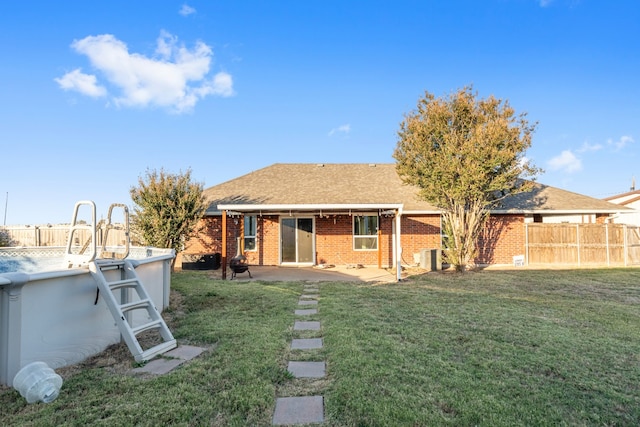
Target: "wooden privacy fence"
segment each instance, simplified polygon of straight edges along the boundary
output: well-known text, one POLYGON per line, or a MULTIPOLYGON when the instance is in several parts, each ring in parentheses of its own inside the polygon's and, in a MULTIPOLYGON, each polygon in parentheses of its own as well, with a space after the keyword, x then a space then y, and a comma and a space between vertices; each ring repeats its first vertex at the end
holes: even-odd
POLYGON ((525 228, 525 237, 526 261, 528 265, 545 264, 596 265, 619 266, 635 265, 640 264, 640 227, 622 224, 572 224, 566 223, 558 224, 526 223, 525 228))
MULTIPOLYGON (((66 246, 69 232, 69 225, 41 225, 39 226, 0 226, 0 230, 5 231, 8 235, 11 242, 11 246, 32 247, 51 246, 66 246)), ((110 230, 107 237, 107 246, 115 246, 124 245, 126 236, 123 228, 115 227, 110 230)), ((88 240, 90 236, 90 231, 81 229, 74 232, 75 245, 81 245, 88 240)), ((103 241, 104 229, 97 230, 97 245, 102 245, 103 241)))

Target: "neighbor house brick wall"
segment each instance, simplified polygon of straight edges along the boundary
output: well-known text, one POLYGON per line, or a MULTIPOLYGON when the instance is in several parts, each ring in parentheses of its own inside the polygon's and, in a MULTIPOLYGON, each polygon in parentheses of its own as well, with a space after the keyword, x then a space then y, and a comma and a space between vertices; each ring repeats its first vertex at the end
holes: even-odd
POLYGON ((489 220, 478 242, 478 255, 475 261, 478 264, 509 264, 513 263, 513 255, 525 255, 525 238, 524 215, 492 215, 489 220))

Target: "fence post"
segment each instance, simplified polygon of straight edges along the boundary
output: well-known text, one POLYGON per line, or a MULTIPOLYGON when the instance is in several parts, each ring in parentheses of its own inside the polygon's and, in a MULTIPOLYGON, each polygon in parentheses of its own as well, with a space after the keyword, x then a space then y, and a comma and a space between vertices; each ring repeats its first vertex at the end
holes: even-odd
POLYGON ((528 232, 528 223, 524 222, 525 228, 525 265, 529 266, 529 251, 528 232))
POLYGON ((624 240, 623 238, 624 244, 624 265, 625 267, 629 264, 627 262, 628 250, 627 229, 627 225, 625 224, 623 224, 623 228, 624 240))
POLYGON ((609 224, 607 223, 605 223, 605 235, 606 243, 605 241, 606 249, 606 258, 607 266, 610 266, 610 258, 609 249, 610 251, 609 244, 609 224))
POLYGON ((577 263, 579 267, 581 264, 581 260, 580 253, 581 249, 580 244, 580 224, 576 224, 576 233, 577 253, 577 263))

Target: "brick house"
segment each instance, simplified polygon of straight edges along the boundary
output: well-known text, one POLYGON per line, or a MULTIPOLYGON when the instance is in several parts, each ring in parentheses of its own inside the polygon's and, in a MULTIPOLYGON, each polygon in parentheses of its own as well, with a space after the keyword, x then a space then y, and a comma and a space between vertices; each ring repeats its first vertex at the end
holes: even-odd
MULTIPOLYGON (((322 264, 358 264, 383 268, 414 264, 422 249, 441 248, 441 217, 439 209, 417 198, 417 189, 402 183, 393 164, 275 164, 207 189, 203 192, 210 204, 203 220, 201 233, 185 245, 184 254, 221 253, 224 266, 229 258, 242 251, 252 265, 308 266, 322 264)), ((537 183, 531 192, 519 194, 505 199, 500 207, 492 211, 489 222, 481 239, 477 264, 510 264, 515 255, 522 254, 525 246, 524 222, 559 222, 602 223, 622 208, 607 202, 537 183)))
POLYGON ((640 226, 640 190, 635 190, 635 182, 629 192, 624 193, 608 197, 604 199, 605 201, 629 208, 629 210, 615 217, 613 221, 616 222, 636 225, 640 226))

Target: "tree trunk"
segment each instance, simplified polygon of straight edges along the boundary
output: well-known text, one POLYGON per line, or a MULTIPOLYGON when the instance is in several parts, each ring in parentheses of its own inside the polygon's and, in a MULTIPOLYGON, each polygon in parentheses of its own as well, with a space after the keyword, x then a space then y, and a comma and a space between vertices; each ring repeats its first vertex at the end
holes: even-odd
POLYGON ((451 208, 443 213, 443 226, 445 234, 445 256, 449 263, 458 271, 465 272, 469 264, 472 264, 477 254, 477 242, 481 231, 488 217, 488 213, 485 209, 484 204, 480 201, 473 201, 465 204, 454 202, 451 208))

